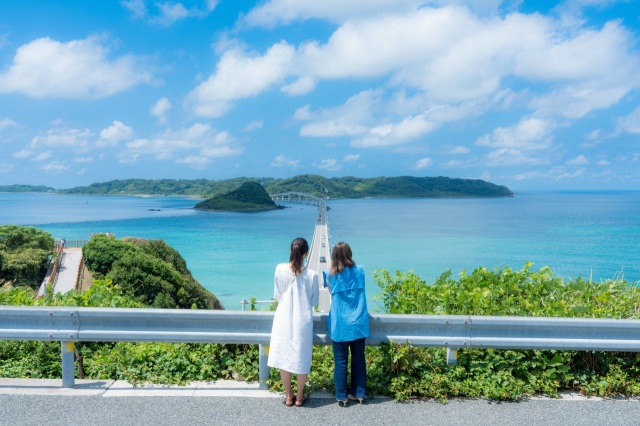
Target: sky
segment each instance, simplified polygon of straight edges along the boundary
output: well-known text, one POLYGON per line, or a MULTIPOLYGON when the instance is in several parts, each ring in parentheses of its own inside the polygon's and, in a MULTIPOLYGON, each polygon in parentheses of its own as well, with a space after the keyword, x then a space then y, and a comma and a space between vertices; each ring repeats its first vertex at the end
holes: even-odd
POLYGON ((20 184, 45 185, 61 189, 118 179, 226 179, 243 176, 285 178, 308 173, 329 177, 428 176, 481 179, 517 190, 640 190, 640 2, 636 0, 568 0, 559 2, 516 0, 262 0, 97 0, 3 0, 0 6, 0 185, 20 184))

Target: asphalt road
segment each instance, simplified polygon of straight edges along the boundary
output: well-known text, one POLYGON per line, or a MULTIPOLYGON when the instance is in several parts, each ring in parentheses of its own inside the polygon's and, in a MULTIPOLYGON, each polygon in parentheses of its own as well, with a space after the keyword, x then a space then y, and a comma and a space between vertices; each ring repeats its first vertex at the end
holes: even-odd
POLYGON ((435 401, 400 403, 382 398, 369 399, 364 405, 352 404, 345 408, 338 407, 331 398, 312 398, 301 408, 285 407, 280 398, 182 397, 129 397, 107 398, 99 396, 17 395, 0 395, 0 425, 7 425, 184 425, 294 425, 475 425, 638 425, 640 421, 640 402, 636 400, 529 400, 518 402, 499 403, 482 400, 454 400, 444 404, 435 401))

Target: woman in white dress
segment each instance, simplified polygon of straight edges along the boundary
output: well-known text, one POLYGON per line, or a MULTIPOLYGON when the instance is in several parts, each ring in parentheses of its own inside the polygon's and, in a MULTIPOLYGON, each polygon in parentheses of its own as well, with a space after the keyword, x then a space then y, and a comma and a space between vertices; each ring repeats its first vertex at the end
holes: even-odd
POLYGON ((274 298, 279 301, 274 317, 269 350, 268 366, 280 369, 281 378, 286 394, 285 406, 302 406, 304 402, 304 387, 311 367, 313 332, 313 308, 318 304, 319 296, 318 278, 316 272, 308 269, 303 264, 305 258, 308 254, 309 248, 307 241, 303 238, 296 238, 291 242, 290 262, 278 264, 275 271, 274 288, 274 298), (297 395, 293 394, 291 385, 293 373, 297 375, 297 395))

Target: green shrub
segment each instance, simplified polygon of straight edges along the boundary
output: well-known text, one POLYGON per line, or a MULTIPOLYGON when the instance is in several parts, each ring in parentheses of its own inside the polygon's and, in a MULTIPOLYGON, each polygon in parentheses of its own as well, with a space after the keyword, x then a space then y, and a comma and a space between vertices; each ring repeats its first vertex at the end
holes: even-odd
POLYGON ((45 276, 51 255, 51 251, 54 244, 54 240, 50 233, 28 226, 6 225, 0 227, 0 282, 9 281, 16 285, 24 285, 36 288, 40 285, 45 276))

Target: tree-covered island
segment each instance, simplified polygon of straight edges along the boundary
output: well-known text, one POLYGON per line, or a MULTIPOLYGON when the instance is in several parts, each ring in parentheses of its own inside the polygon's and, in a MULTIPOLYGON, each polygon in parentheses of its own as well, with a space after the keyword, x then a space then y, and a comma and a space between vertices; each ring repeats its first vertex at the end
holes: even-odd
POLYGON ((305 174, 283 179, 242 177, 224 180, 209 180, 205 179, 189 180, 162 179, 158 180, 134 179, 116 180, 55 191, 60 194, 109 195, 170 195, 189 196, 201 198, 210 198, 220 195, 224 195, 238 188, 247 182, 257 182, 270 194, 289 192, 302 192, 324 198, 356 199, 361 198, 415 198, 438 197, 513 197, 513 193, 509 188, 478 179, 464 179, 444 177, 419 177, 409 176, 368 178, 348 177, 326 178, 322 176, 310 174, 305 174))
POLYGON ((223 195, 218 195, 196 204, 194 208, 201 210, 212 210, 253 212, 280 209, 283 207, 276 204, 271 198, 264 188, 258 182, 245 182, 238 188, 223 195))

